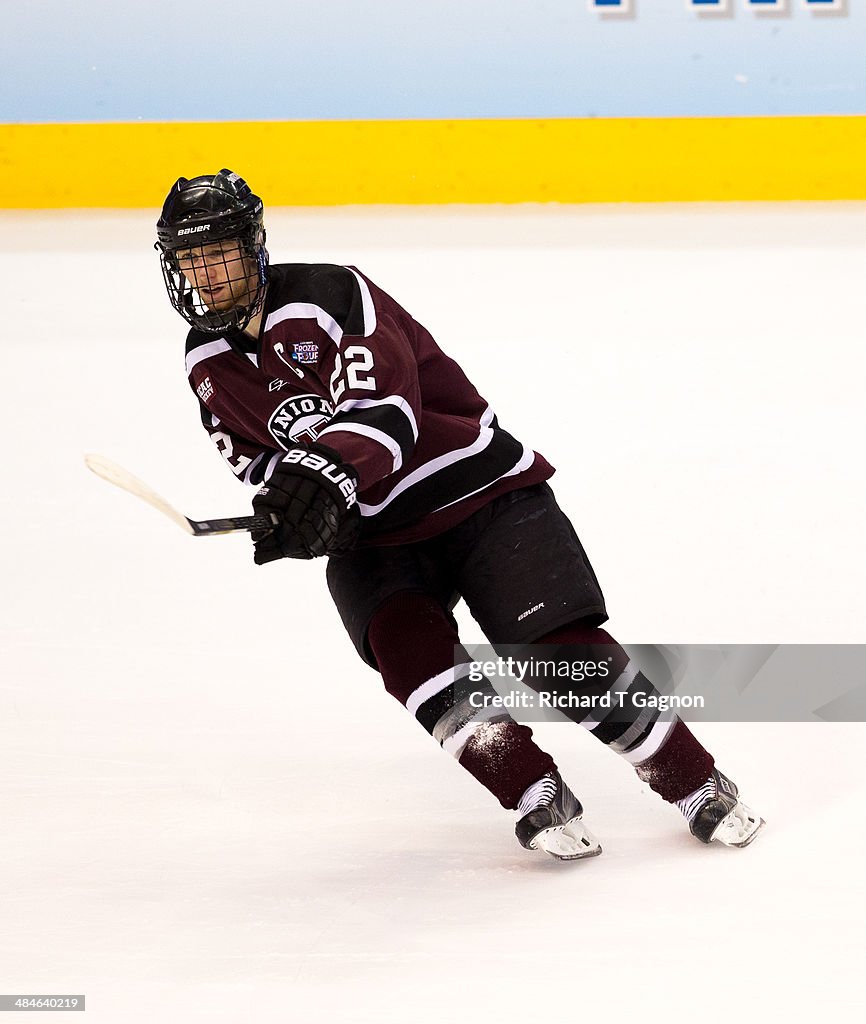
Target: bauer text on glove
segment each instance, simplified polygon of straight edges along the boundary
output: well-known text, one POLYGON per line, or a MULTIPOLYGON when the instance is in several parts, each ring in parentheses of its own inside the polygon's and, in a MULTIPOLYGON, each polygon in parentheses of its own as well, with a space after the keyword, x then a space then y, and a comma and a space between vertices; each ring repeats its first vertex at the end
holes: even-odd
POLYGON ((297 445, 284 454, 253 501, 255 514, 277 513, 281 522, 270 532, 254 535, 256 564, 261 564, 285 557, 306 559, 339 553, 353 546, 359 529, 360 515, 357 504, 357 474, 352 466, 342 462, 338 453, 321 444, 297 445))

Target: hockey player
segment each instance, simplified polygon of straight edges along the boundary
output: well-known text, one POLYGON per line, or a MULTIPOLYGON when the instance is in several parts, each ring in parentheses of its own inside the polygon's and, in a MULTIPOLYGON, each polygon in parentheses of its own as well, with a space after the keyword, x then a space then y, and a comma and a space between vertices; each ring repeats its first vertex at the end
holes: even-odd
MULTIPOLYGON (((238 175, 227 170, 177 181, 167 197, 157 227, 163 276, 172 306, 189 324, 185 364, 204 427, 237 479, 259 488, 252 502, 256 514, 277 513, 279 526, 253 537, 255 562, 327 556, 328 587, 359 656, 382 674, 385 687, 461 765, 517 816, 516 832, 521 845, 570 860, 599 854, 602 848, 582 822, 582 807, 531 733, 494 703, 479 708, 468 656, 454 658, 460 647, 452 607, 461 596, 493 645, 554 644, 575 661, 604 644, 612 669, 607 679, 586 686, 586 693, 653 697, 657 690, 601 626, 607 617, 603 596, 584 549, 546 482, 555 470, 504 429, 460 368, 398 303, 353 266, 287 264, 268 266, 262 202, 238 175)), ((682 811, 698 840, 745 847, 764 823, 738 799, 737 790, 677 715, 630 700, 631 714, 573 711, 569 715, 633 765, 640 779, 682 811)))

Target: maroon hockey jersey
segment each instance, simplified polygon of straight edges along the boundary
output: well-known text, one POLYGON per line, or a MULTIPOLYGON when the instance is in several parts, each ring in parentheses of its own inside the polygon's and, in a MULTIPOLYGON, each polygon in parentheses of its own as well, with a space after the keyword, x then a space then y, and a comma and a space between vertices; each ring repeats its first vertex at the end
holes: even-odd
POLYGON ((186 367, 190 385, 198 397, 203 425, 233 472, 245 483, 259 485, 267 479, 283 451, 296 442, 320 440, 358 471, 362 543, 393 544, 426 539, 458 523, 502 492, 547 480, 554 468, 498 426, 497 418, 454 360, 443 353, 430 334, 395 301, 351 266, 286 264, 271 266, 259 339, 233 330, 220 337, 191 330, 186 345, 186 367))

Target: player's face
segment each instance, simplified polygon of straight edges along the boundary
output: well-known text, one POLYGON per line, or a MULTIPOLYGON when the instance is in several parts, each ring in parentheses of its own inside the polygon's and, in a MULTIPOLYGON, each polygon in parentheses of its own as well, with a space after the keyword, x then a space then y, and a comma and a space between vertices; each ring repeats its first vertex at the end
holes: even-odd
POLYGON ((177 257, 180 270, 208 308, 215 311, 227 311, 238 305, 248 305, 257 285, 257 268, 254 260, 244 254, 241 244, 236 238, 209 243, 179 251, 177 257))

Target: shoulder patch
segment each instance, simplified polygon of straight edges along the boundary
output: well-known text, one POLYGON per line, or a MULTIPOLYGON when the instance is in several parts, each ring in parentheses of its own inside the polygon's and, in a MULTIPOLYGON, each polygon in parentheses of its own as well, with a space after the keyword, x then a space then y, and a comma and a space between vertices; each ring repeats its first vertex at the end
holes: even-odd
POLYGON ((213 396, 215 389, 209 376, 206 376, 196 388, 196 393, 200 400, 206 404, 213 396))

